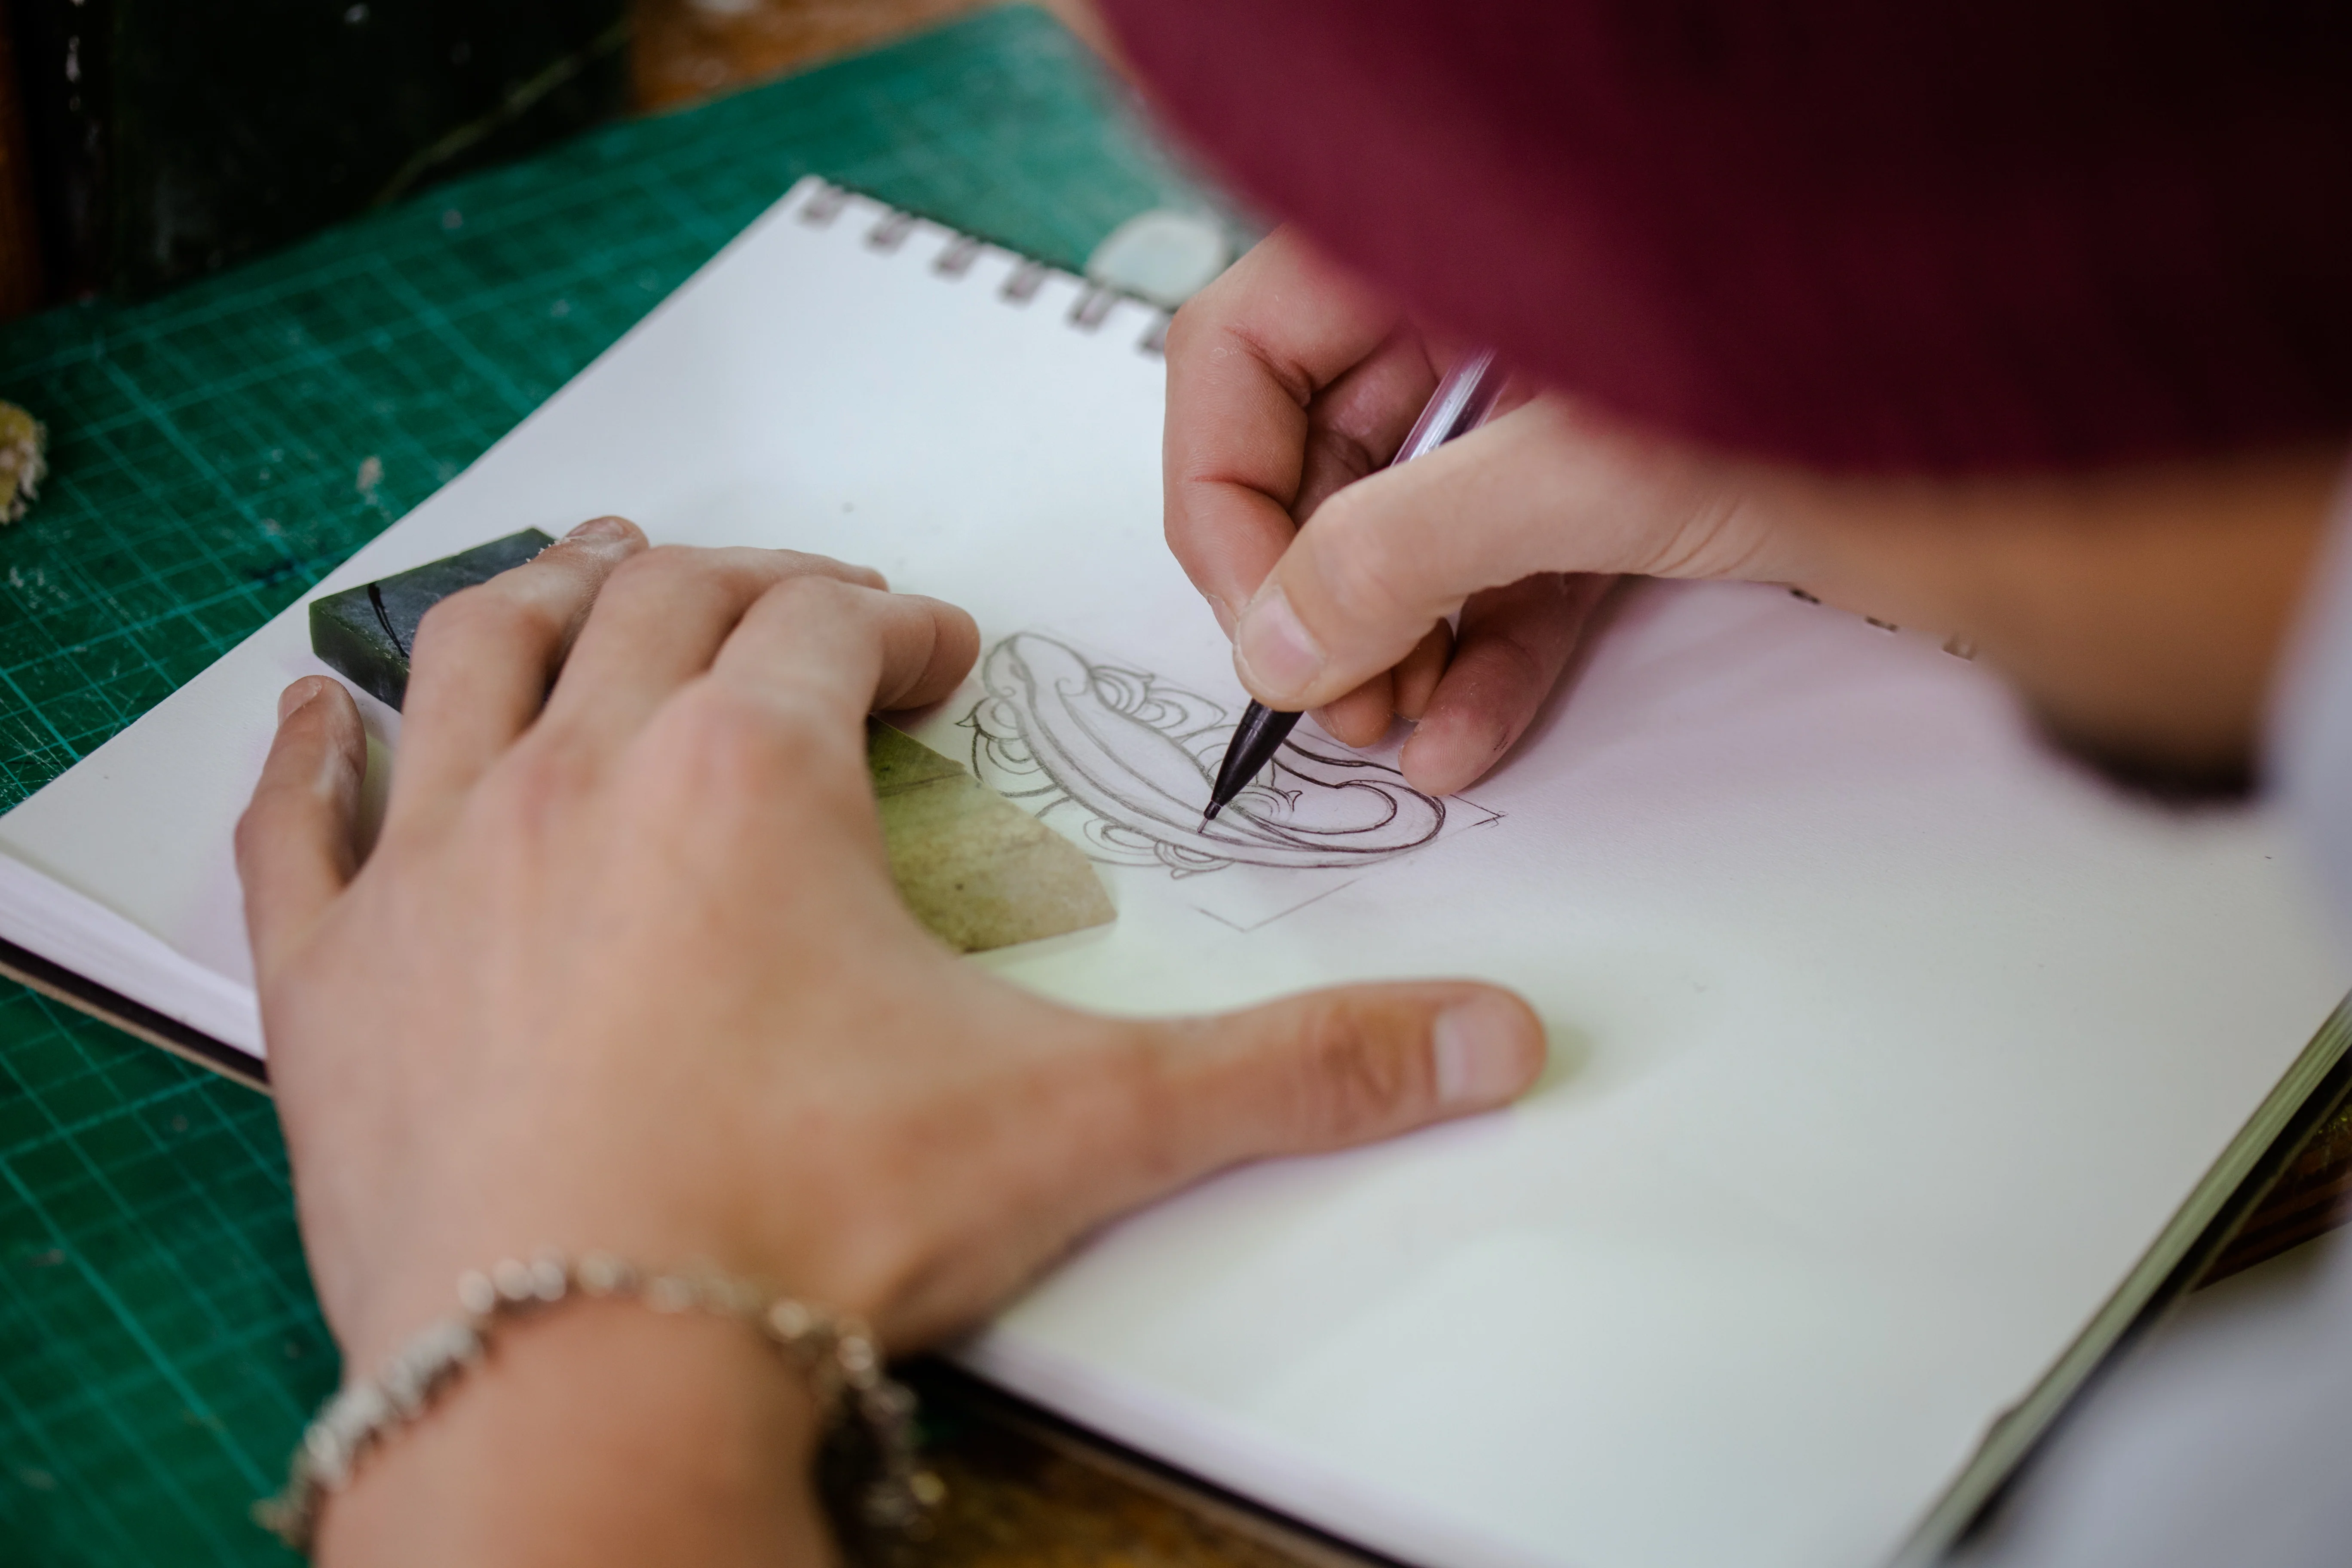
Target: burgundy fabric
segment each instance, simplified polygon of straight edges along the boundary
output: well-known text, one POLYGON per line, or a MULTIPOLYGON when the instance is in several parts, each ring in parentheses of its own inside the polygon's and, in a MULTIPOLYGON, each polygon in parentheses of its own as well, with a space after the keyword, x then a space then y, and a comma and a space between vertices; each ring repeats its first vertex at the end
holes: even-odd
POLYGON ((1977 0, 1106 0, 1113 26, 1163 111, 1247 193, 1433 319, 1496 345, 1529 372, 1646 423, 1731 448, 1835 467, 1952 470, 2070 465, 2242 447, 2352 432, 2352 7, 2226 0, 2197 5, 1977 0))

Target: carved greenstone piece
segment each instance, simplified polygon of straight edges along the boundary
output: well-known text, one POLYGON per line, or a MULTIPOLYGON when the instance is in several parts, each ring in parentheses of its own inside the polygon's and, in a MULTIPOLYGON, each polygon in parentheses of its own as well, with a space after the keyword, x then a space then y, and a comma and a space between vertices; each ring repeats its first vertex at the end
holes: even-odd
POLYGON ((961 765, 877 721, 869 725, 868 756, 894 880, 910 910, 926 927, 960 952, 985 951, 1101 925, 1115 919, 1115 911, 1091 862, 1078 847, 982 784, 961 765))

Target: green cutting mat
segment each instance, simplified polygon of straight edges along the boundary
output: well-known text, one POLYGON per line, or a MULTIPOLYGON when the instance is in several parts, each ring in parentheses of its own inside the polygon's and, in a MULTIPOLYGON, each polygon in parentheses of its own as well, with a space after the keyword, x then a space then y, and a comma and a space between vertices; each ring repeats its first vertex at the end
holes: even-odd
MULTIPOLYGON (((479 175, 155 302, 66 309, 0 330, 0 395, 29 405, 51 425, 55 474, 33 516, 0 536, 0 809, 37 789, 220 655, 528 415, 801 176, 814 172, 1073 268, 1114 224, 1146 207, 1202 202, 1105 87, 1081 48, 1040 13, 1012 8, 681 114, 615 125, 528 163, 479 175)), ((244 1513, 276 1481, 301 1422, 338 1373, 299 1258, 283 1152, 267 1100, 0 981, 0 1563, 227 1564, 283 1558, 244 1513)))

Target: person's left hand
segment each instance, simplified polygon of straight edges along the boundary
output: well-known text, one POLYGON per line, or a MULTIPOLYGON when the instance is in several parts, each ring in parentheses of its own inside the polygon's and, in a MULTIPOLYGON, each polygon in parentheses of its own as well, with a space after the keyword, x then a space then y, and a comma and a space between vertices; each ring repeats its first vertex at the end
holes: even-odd
POLYGON ((388 819, 363 864, 352 837, 364 745, 352 699, 323 677, 288 689, 278 736, 238 839, 272 1077, 291 1152, 304 1236, 327 1316, 348 1354, 367 1365, 446 1307, 458 1272, 542 1246, 613 1251, 658 1268, 698 1258, 825 1306, 863 1314, 898 1349, 968 1323, 1104 1219, 1236 1161, 1350 1144, 1503 1103, 1532 1081, 1544 1055, 1539 1024, 1522 1002, 1491 987, 1444 981, 1348 987, 1214 1018, 1147 1022, 1090 1016, 1049 1003, 956 961, 908 914, 889 879, 864 756, 866 711, 933 703, 954 689, 978 647, 972 621, 944 603, 887 594, 872 573, 782 552, 648 550, 634 526, 603 519, 519 569, 436 605, 418 633, 388 819))

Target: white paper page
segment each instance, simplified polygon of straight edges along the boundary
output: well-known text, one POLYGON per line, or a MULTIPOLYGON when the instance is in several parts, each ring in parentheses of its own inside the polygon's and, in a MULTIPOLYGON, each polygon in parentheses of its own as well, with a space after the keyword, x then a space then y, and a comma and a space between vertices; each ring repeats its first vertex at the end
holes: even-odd
MULTIPOLYGON (((1077 283, 1050 275, 1024 305, 1003 298, 1014 259, 984 250, 955 279, 934 268, 966 250, 926 225, 875 247, 880 209, 859 202, 812 226, 805 186, 525 426, 320 586, 335 591, 520 529, 624 511, 662 541, 791 545, 877 564, 898 585, 963 603, 1002 658, 917 729, 1107 857, 1115 926, 978 960, 1045 993, 1109 1010, 1202 1010, 1344 979, 1468 973, 1517 985, 1547 1019, 1554 1064, 1518 1108, 1373 1150, 1234 1173, 1113 1229, 966 1350, 1000 1381, 1139 1447, 1378 1549, 1427 1563, 1599 1568, 1866 1563, 1883 1559, 2139 1257, 2343 993, 2345 980, 2259 818, 2173 821, 2120 805, 2036 752, 1982 671, 1779 591, 1735 584, 1647 589, 1619 603, 1573 684, 1509 763, 1438 820, 1376 773, 1290 781, 1222 847, 1165 826, 1186 766, 1241 701, 1222 637, 1160 542, 1160 362, 1136 346, 1156 319, 1129 304, 1081 331, 1077 283)), ((0 823, 0 847, 229 980, 250 985, 227 844, 286 682, 315 668, 299 605, 0 823)))

